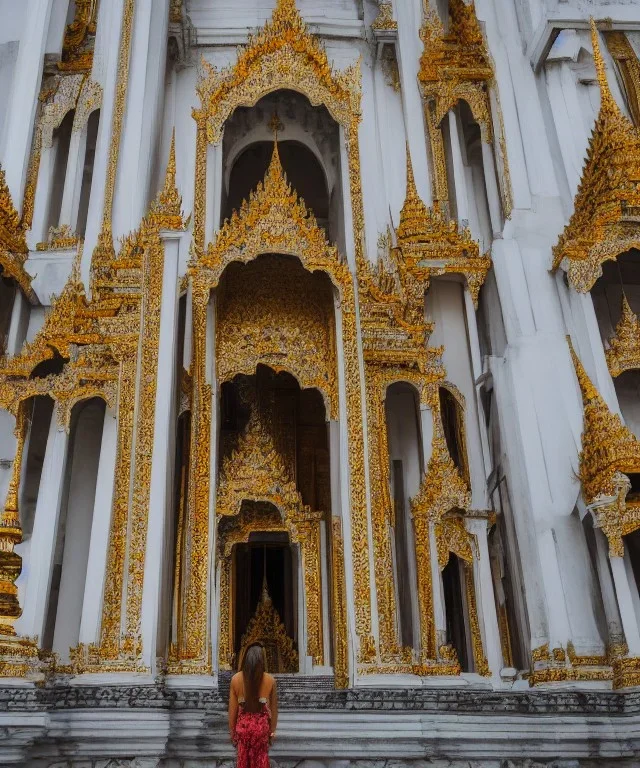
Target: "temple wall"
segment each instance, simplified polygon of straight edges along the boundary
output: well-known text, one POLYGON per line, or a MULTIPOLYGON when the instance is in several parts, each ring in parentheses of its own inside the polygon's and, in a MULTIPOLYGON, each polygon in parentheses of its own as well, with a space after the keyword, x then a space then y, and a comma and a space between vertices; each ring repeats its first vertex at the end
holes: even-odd
MULTIPOLYGON (((293 568, 300 678, 286 678, 281 734, 272 756, 284 768, 366 768, 365 757, 381 768, 562 766, 631 765, 640 753, 636 688, 640 685, 640 565, 631 537, 640 524, 640 343, 627 328, 623 374, 610 363, 622 289, 634 314, 640 310, 637 277, 639 135, 621 63, 630 61, 639 100, 640 14, 637 3, 620 0, 433 0, 430 14, 421 0, 235 0, 102 0, 98 5, 62 0, 0 1, 0 266, 16 295, 6 313, 6 356, 0 359, 0 702, 0 747, 12 765, 107 768, 112 765, 221 768, 232 756, 224 734, 224 679, 231 660, 218 657, 234 632, 236 590, 230 553, 257 533, 285 537, 297 552, 293 568), (303 504, 298 463, 309 446, 277 433, 271 458, 290 451, 295 464, 259 493, 251 488, 231 512, 234 539, 219 518, 222 481, 251 484, 264 468, 255 464, 227 478, 221 461, 250 418, 225 386, 246 377, 258 389, 258 365, 322 393, 329 444, 310 471, 326 474, 330 509, 303 504), (215 364, 230 342, 215 333, 224 271, 232 261, 250 262, 271 254, 284 271, 291 259, 332 286, 327 349, 318 347, 316 294, 303 296, 299 329, 270 317, 249 331, 224 388, 215 364), (239 213, 222 222, 234 166, 247 151, 275 140, 276 152, 239 213), (287 150, 301 164, 288 175, 305 177, 305 150, 327 183, 327 209, 316 223, 310 201, 285 184, 287 150), (452 461, 450 424, 440 408, 439 388, 448 389, 460 412, 464 460, 452 461), (176 474, 177 418, 188 409, 192 417, 185 483, 176 474), (239 509, 246 502, 275 506, 268 532, 239 509), (84 239, 74 231, 83 181, 90 179, 84 239), (621 175, 617 188, 585 164, 591 154, 621 175), (453 645, 462 626, 469 657, 463 674, 453 645), (32 402, 46 394, 55 401, 51 420, 43 418, 32 402), (100 109, 95 147, 86 153, 88 119, 100 109), (461 584, 442 575, 452 555, 461 563, 461 584), (627 34, 623 57, 607 42, 609 33, 627 34), (60 128, 66 118, 71 135, 65 169, 60 128), (278 90, 298 92, 284 107, 275 115, 278 90), (499 527, 503 558, 490 548, 499 527)), ((251 296, 271 296, 264 283, 251 296)))

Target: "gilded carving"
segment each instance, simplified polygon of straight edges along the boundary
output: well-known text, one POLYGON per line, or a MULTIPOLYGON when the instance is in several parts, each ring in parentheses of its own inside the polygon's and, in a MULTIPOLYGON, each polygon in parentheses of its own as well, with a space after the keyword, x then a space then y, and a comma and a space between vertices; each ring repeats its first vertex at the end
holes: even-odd
POLYGON ((24 446, 28 428, 28 402, 22 402, 18 410, 14 432, 16 439, 16 447, 8 489, 3 511, 0 517, 0 635, 15 636, 14 623, 22 612, 19 603, 15 583, 22 569, 22 559, 14 550, 15 545, 22 541, 22 531, 18 509, 18 491, 22 466, 24 446))
POLYGON ((79 72, 91 69, 93 61, 93 47, 96 30, 99 0, 75 0, 75 15, 73 20, 66 28, 63 44, 62 59, 58 64, 58 68, 62 71, 72 71, 79 72))
MULTIPOLYGON (((343 342, 345 353, 350 475, 352 489, 353 547, 356 564, 357 612, 356 620, 363 655, 370 657, 373 651, 369 594, 368 542, 361 409, 360 376, 358 358, 358 338, 353 279, 346 264, 341 260, 335 247, 328 244, 324 232, 317 225, 315 219, 288 183, 282 169, 276 144, 272 159, 264 181, 243 205, 223 226, 206 251, 199 256, 197 246, 190 268, 193 289, 194 355, 194 392, 199 391, 206 380, 205 359, 206 306, 210 289, 217 286, 225 266, 234 261, 248 262, 260 255, 271 252, 296 256, 308 272, 325 271, 340 293, 343 313, 343 342)), ((210 437, 208 426, 211 406, 210 399, 202 401, 201 424, 198 415, 194 412, 193 450, 194 475, 200 478, 197 495, 192 485, 190 492, 199 509, 192 510, 193 518, 203 526, 208 518, 208 469, 210 437)), ((199 562, 192 558, 190 569, 200 570, 206 565, 206 557, 199 562)), ((201 649, 206 628, 206 623, 199 635, 201 649)), ((198 599, 194 590, 188 604, 198 599)), ((200 209, 196 203, 196 229, 200 209)), ((323 389, 331 391, 334 385, 323 389)))
POLYGON ((605 352, 608 367, 612 377, 616 377, 626 371, 640 369, 640 321, 637 315, 633 312, 625 295, 623 293, 621 317, 616 327, 615 335, 609 339, 609 347, 605 352))
POLYGON ((28 298, 33 299, 34 295, 31 286, 31 277, 26 271, 24 265, 28 256, 28 249, 24 232, 21 226, 20 217, 14 206, 6 180, 4 171, 0 166, 0 266, 4 276, 13 278, 28 298))
POLYGON ((378 15, 372 24, 372 29, 375 31, 397 31, 398 27, 397 21, 393 20, 393 6, 391 2, 386 2, 383 0, 379 5, 378 15))
POLYGON ((592 507, 596 524, 602 528, 608 538, 610 555, 622 557, 624 553, 622 537, 640 527, 640 508, 633 503, 627 504, 626 497, 631 486, 627 475, 640 472, 640 442, 623 423, 619 415, 612 413, 587 375, 569 340, 571 354, 582 396, 584 422, 579 474, 586 503, 592 507))
POLYGON ((298 672, 299 666, 298 656, 292 640, 288 637, 286 630, 269 594, 267 587, 265 582, 260 600, 255 614, 252 618, 241 641, 240 659, 242 659, 245 651, 252 643, 260 641, 264 644, 268 660, 272 660, 268 667, 286 673, 298 672))
POLYGON ((429 279, 434 276, 450 273, 460 274, 464 276, 475 306, 477 307, 479 291, 485 280, 491 265, 490 256, 480 254, 478 243, 474 241, 468 228, 460 230, 457 222, 447 218, 440 204, 436 201, 430 210, 419 197, 415 183, 409 151, 407 146, 407 188, 406 197, 401 213, 397 234, 398 249, 401 249, 406 268, 416 279, 428 285, 429 279))
POLYGON ((623 82, 630 113, 636 127, 640 127, 640 62, 625 32, 619 31, 606 31, 604 37, 607 47, 617 66, 623 82))
POLYGON ((640 248, 640 189, 637 182, 640 177, 640 133, 619 108, 608 86, 605 64, 600 49, 596 25, 594 21, 591 28, 594 59, 601 95, 600 110, 590 139, 580 184, 574 202, 574 212, 553 250, 553 269, 561 267, 567 271, 569 281, 576 290, 583 293, 589 291, 602 272, 602 264, 633 248, 640 248))
POLYGON ((216 372, 220 382, 231 380, 237 373, 252 374, 259 363, 267 365, 277 372, 283 370, 292 373, 303 388, 315 387, 324 395, 329 416, 336 419, 338 411, 338 394, 333 301, 330 283, 318 281, 317 276, 301 271, 289 272, 281 261, 266 256, 242 269, 232 269, 225 273, 225 281, 219 292, 216 305, 216 372))
POLYGON ((176 186, 175 128, 172 133, 169 157, 166 170, 164 185, 151 205, 149 217, 158 229, 177 230, 185 230, 189 220, 185 220, 182 211, 182 198, 176 186))
POLYGON ((485 42, 476 16, 474 2, 468 4, 461 0, 450 0, 448 4, 450 20, 447 33, 436 10, 430 7, 421 31, 424 48, 420 62, 419 78, 424 98, 434 102, 434 121, 438 128, 445 114, 460 100, 468 102, 475 120, 479 123, 484 141, 492 141, 492 132, 488 88, 493 79, 493 69, 485 42))

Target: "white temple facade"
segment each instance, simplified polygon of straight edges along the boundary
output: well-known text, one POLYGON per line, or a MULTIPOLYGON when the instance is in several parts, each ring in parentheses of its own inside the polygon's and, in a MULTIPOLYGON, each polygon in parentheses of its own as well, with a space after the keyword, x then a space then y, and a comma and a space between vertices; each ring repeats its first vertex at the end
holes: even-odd
POLYGON ((570 768, 640 765, 640 10, 639 0, 0 0, 0 765, 69 768, 221 768, 234 759, 225 718, 229 680, 249 642, 262 641, 280 689, 281 717, 272 757, 277 767, 570 768))

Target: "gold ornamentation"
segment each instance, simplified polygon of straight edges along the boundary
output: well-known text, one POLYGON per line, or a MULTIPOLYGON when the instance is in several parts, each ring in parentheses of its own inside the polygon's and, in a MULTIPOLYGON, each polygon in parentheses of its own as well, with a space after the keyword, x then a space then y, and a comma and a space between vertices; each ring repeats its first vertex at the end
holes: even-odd
POLYGON ((17 588, 14 583, 22 570, 22 558, 14 551, 15 545, 22 541, 22 532, 18 508, 18 491, 22 466, 24 446, 28 428, 28 403, 23 401, 18 409, 15 427, 16 446, 11 475, 3 512, 0 518, 0 635, 15 636, 13 625, 22 612, 18 599, 17 588))
POLYGON ((596 522, 608 536, 610 556, 624 556, 622 537, 640 527, 640 508, 633 504, 627 505, 626 498, 630 485, 627 475, 640 472, 640 442, 623 423, 619 415, 612 413, 587 375, 569 340, 571 354, 582 395, 584 424, 579 472, 584 496, 588 505, 592 505, 596 522))
POLYGON ((79 240, 69 225, 63 225, 56 227, 50 227, 47 241, 36 244, 36 251, 59 250, 69 250, 77 248, 79 240))
MULTIPOLYGON (((201 410, 194 410, 192 450, 193 454, 193 478, 199 477, 197 492, 191 482, 190 495, 198 509, 190 508, 191 523, 201 526, 200 542, 206 547, 209 494, 208 488, 211 404, 210 397, 200 399, 206 381, 205 356, 206 313, 209 291, 217 285, 226 266, 233 261, 248 262, 260 255, 272 252, 296 256, 308 272, 323 271, 327 273, 340 294, 343 316, 343 342, 345 354, 353 548, 357 597, 356 606, 356 625, 361 644, 361 655, 370 659, 374 651, 371 636, 367 518, 362 429, 360 375, 358 357, 358 336, 353 279, 346 264, 340 259, 336 248, 328 244, 324 233, 317 225, 313 216, 286 181, 276 147, 265 180, 230 220, 225 223, 206 252, 199 256, 197 243, 190 269, 193 296, 194 350, 194 397, 201 410)), ((189 622, 193 653, 197 641, 202 650, 206 629, 206 597, 203 607, 199 612, 201 631, 194 630, 198 622, 194 619, 189 622)), ((191 557, 190 571, 206 569, 207 557, 191 557)), ((186 603, 195 607, 202 594, 194 586, 186 603)), ((196 230, 199 217, 201 202, 196 204, 196 230)), ((203 587, 207 579, 201 575, 203 587)))
POLYGON ((585 656, 576 654, 573 644, 569 641, 566 650, 560 646, 550 649, 548 643, 532 650, 533 669, 529 675, 529 681, 532 686, 558 682, 575 681, 612 681, 614 677, 614 672, 612 668, 612 658, 602 655, 591 655, 585 656))
POLYGON ((607 364, 612 377, 616 377, 626 371, 640 369, 640 321, 638 317, 632 310, 625 295, 623 293, 621 317, 616 327, 615 335, 609 339, 609 347, 606 351, 607 364))
POLYGON ((263 96, 277 89, 290 89, 305 93, 313 105, 324 104, 338 122, 345 126, 350 124, 352 113, 359 113, 360 96, 359 79, 355 78, 356 71, 350 68, 343 72, 336 72, 329 63, 325 50, 317 38, 310 34, 296 6, 295 0, 278 0, 272 17, 258 33, 250 36, 247 45, 239 49, 236 63, 220 72, 203 60, 203 75, 198 87, 207 126, 208 142, 216 144, 220 141, 223 126, 229 115, 240 105, 252 106, 263 96))
POLYGON ((263 589, 261 599, 242 639, 241 644, 240 659, 242 659, 247 648, 253 643, 258 641, 264 644, 267 657, 272 659, 271 668, 278 672, 291 673, 299 671, 299 659, 292 640, 288 637, 286 630, 278 613, 274 606, 265 583, 263 589))
POLYGON ((4 636, 0 633, 0 678, 24 678, 36 674, 40 666, 39 662, 37 644, 35 639, 15 636, 4 636))
POLYGON ((0 166, 0 266, 4 276, 13 278, 27 297, 33 300, 34 296, 31 286, 31 277, 26 271, 24 265, 28 256, 28 249, 24 232, 21 226, 19 215, 14 206, 6 180, 4 171, 0 166))
POLYGON ((181 23, 182 19, 183 0, 170 0, 169 19, 171 23, 181 23))
POLYGON ((434 276, 451 273, 464 275, 475 306, 477 307, 479 291, 491 266, 491 260, 488 255, 480 256, 478 243, 474 241, 468 228, 460 230, 456 221, 447 219, 439 202, 435 201, 433 206, 430 210, 419 197, 415 183, 409 149, 407 145, 407 188, 397 233, 398 248, 401 250, 406 268, 416 279, 427 285, 430 278, 434 276))
POLYGON ((591 28, 594 58, 601 95, 601 106, 589 143, 581 180, 574 202, 574 212, 553 250, 553 270, 561 267, 567 271, 570 283, 579 292, 588 292, 602 273, 602 264, 633 248, 640 248, 640 132, 618 107, 608 85, 605 65, 598 41, 598 31, 592 19, 591 28))
POLYGON ((332 592, 334 648, 334 670, 335 686, 340 689, 347 688, 349 683, 348 670, 348 628, 347 621, 345 571, 344 558, 344 545, 342 533, 342 521, 338 516, 332 516, 332 555, 331 559, 332 573, 332 592))
POLYGON ((607 47, 617 66, 624 84, 626 98, 633 121, 636 127, 640 127, 640 62, 625 32, 619 31, 605 31, 604 36, 607 47))
POLYGON ((421 31, 424 48, 420 61, 419 80, 425 100, 434 102, 433 119, 437 128, 449 110, 462 100, 468 103, 475 120, 479 123, 484 141, 491 142, 492 130, 489 99, 487 90, 493 79, 493 70, 487 48, 476 16, 474 2, 468 4, 461 0, 449 0, 449 27, 446 33, 436 10, 430 7, 421 31))
POLYGON ((372 29, 375 31, 397 31, 398 27, 397 21, 393 20, 393 7, 391 2, 384 1, 379 3, 379 9, 378 14, 372 25, 372 29))
POLYGON ((91 69, 93 61, 93 47, 96 30, 99 0, 75 0, 75 14, 73 22, 67 26, 63 43, 62 59, 57 65, 59 70, 79 72, 91 69))
POLYGON ((115 257, 115 252, 111 227, 113 204, 120 146, 126 101, 131 50, 131 44, 134 22, 135 0, 124 0, 124 7, 121 27, 120 42, 118 54, 118 66, 112 118, 108 160, 104 194, 104 205, 101 231, 98 239, 98 243, 92 255, 92 262, 95 274, 99 275, 109 261, 115 257))
POLYGON ((335 325, 332 290, 329 281, 320 281, 317 276, 298 268, 289 272, 287 263, 278 257, 264 256, 244 268, 227 270, 216 300, 216 371, 219 382, 230 381, 237 373, 252 374, 259 363, 267 365, 277 372, 285 370, 294 375, 303 388, 316 388, 322 393, 331 418, 337 418, 338 402, 337 365, 335 343, 335 325))
POLYGON ((628 657, 624 658, 618 658, 613 661, 613 668, 614 672, 613 681, 613 688, 617 689, 635 687, 640 685, 640 658, 636 657, 628 657))
POLYGON ((177 230, 184 230, 189 222, 184 219, 182 211, 182 198, 177 189, 176 184, 175 128, 173 129, 170 150, 163 188, 151 205, 149 216, 153 223, 158 229, 177 230))
MULTIPOLYGON (((470 629, 475 672, 482 676, 487 677, 491 675, 487 660, 484 652, 477 609, 475 585, 473 563, 470 559, 465 562, 465 578, 470 629)), ((467 533, 466 541, 469 541, 469 534, 467 533)))

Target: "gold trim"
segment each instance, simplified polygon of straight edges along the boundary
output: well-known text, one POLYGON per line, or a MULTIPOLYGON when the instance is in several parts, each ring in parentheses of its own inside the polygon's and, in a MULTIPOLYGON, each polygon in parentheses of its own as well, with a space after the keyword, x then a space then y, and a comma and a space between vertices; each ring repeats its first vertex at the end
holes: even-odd
POLYGON ((619 108, 609 89, 605 65, 600 48, 596 23, 591 19, 591 30, 594 60, 601 93, 601 107, 590 139, 580 184, 574 202, 574 212, 553 250, 553 270, 561 267, 567 271, 569 282, 578 292, 587 293, 602 273, 602 264, 608 260, 616 260, 619 255, 633 248, 640 248, 640 190, 637 183, 640 178, 640 133, 619 108))
POLYGON ((608 367, 612 377, 616 377, 626 371, 640 369, 640 321, 637 315, 633 312, 625 295, 623 293, 621 315, 615 330, 615 335, 609 339, 609 347, 605 353, 608 367))

